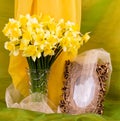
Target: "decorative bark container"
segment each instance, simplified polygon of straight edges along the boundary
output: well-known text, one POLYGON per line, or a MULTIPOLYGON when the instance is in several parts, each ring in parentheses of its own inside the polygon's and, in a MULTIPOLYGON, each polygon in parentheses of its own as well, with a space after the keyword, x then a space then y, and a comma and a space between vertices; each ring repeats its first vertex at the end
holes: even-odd
POLYGON ((111 73, 112 67, 111 69, 111 64, 109 56, 105 51, 101 50, 91 50, 93 51, 88 51, 84 53, 77 57, 76 61, 72 62, 71 63, 68 59, 65 64, 64 79, 62 91, 62 98, 60 102, 60 108, 61 112, 65 113, 76 114, 89 113, 93 112, 92 113, 102 114, 103 112, 103 103, 105 96, 107 90, 108 90, 110 79, 111 73), (91 57, 91 61, 89 61, 90 59, 91 57), (93 62, 92 60, 93 58, 93 62))

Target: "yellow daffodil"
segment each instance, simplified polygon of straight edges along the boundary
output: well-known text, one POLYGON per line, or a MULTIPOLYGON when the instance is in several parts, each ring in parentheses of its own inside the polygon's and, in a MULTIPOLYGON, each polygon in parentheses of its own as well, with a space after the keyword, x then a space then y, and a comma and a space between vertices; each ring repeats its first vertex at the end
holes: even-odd
POLYGON ((5 46, 4 44, 5 49, 9 50, 10 51, 16 50, 15 49, 15 44, 12 42, 5 42, 5 46))
POLYGON ((29 47, 28 45, 24 51, 23 50, 23 55, 27 57, 34 56, 36 55, 37 47, 33 45, 29 45, 29 47))
MULTIPOLYGON (((13 19, 9 19, 9 23, 7 24, 3 30, 3 33, 10 38, 15 38, 19 38, 22 34, 20 27, 20 23, 17 21, 13 19)), ((11 39, 11 40, 12 40, 13 39, 11 39)))
POLYGON ((25 17, 27 16, 20 15, 20 16, 18 20, 20 23, 22 27, 26 26, 26 25, 28 21, 29 20, 25 17))
POLYGON ((23 56, 28 57, 32 57, 33 61, 37 60, 35 59, 41 57, 41 55, 45 57, 48 55, 51 56, 57 57, 61 51, 61 50, 70 53, 68 54, 76 53, 81 45, 83 45, 83 42, 87 42, 90 37, 89 38, 89 33, 84 34, 86 35, 81 35, 77 28, 77 25, 74 23, 69 21, 67 22, 64 21, 64 19, 60 19, 58 22, 54 20, 54 19, 47 15, 45 15, 35 16, 37 15, 31 16, 29 14, 25 16, 21 15, 18 19, 18 20, 13 19, 9 19, 9 20, 8 24, 6 24, 3 30, 3 32, 10 40, 10 42, 6 42, 5 45, 5 49, 9 50, 11 53, 12 54, 16 55, 19 53, 19 49, 21 52, 22 50, 23 56))
POLYGON ((54 18, 52 18, 48 15, 43 15, 41 18, 41 22, 46 23, 50 22, 52 19, 52 22, 54 18))
POLYGON ((4 44, 5 48, 6 49, 10 51, 10 56, 12 53, 12 55, 16 56, 20 53, 19 52, 18 46, 17 48, 14 42, 5 42, 5 46, 4 44))
POLYGON ((44 56, 50 55, 54 55, 54 53, 53 46, 49 43, 47 44, 46 45, 44 49, 44 56))
POLYGON ((44 40, 43 42, 44 38, 44 33, 40 32, 42 33, 36 34, 35 32, 32 36, 34 40, 35 40, 34 45, 39 45, 44 44, 44 40))
POLYGON ((27 40, 23 41, 25 40, 21 41, 20 46, 19 50, 20 49, 21 50, 25 50, 27 48, 28 44, 27 40))
POLYGON ((23 34, 22 39, 26 40, 30 40, 28 41, 32 40, 32 36, 30 32, 26 30, 23 34))
POLYGON ((48 28, 51 32, 53 35, 56 31, 56 23, 53 21, 48 23, 48 28))
POLYGON ((49 43, 54 46, 55 45, 58 43, 58 38, 56 36, 52 35, 50 35, 47 39, 48 43, 49 43))
POLYGON ((67 21, 69 22, 66 22, 65 26, 66 24, 66 29, 69 29, 71 31, 78 31, 79 29, 79 27, 73 22, 67 21))

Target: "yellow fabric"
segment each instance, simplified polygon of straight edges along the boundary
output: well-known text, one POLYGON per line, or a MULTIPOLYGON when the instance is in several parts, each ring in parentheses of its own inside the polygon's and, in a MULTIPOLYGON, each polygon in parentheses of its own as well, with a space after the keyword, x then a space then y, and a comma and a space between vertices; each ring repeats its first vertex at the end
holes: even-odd
MULTIPOLYGON (((18 18, 20 14, 24 14, 22 15, 29 14, 37 14, 37 15, 41 14, 41 13, 50 15, 50 16, 55 18, 57 20, 61 18, 63 18, 67 21, 68 20, 75 22, 80 26, 81 10, 81 0, 15 0, 15 18, 18 18)), ((61 91, 63 75, 64 64, 65 60, 75 58, 73 57, 69 57, 66 53, 62 53, 58 58, 54 64, 52 66, 49 77, 48 86, 48 94, 49 98, 56 106, 58 105, 61 93, 61 91)), ((27 73, 26 68, 28 67, 26 59, 20 55, 16 57, 10 55, 9 72, 12 78, 14 86, 25 96, 27 96, 29 93, 29 87, 27 73)))

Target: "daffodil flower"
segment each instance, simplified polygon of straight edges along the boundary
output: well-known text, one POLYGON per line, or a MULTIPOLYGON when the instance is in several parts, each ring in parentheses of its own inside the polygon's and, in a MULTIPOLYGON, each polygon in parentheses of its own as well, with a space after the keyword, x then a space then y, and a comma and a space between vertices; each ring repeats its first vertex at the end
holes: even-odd
POLYGON ((64 19, 60 19, 59 21, 55 21, 55 19, 47 15, 43 15, 37 16, 35 15, 31 16, 28 14, 26 15, 20 15, 20 18, 19 16, 18 20, 13 19, 9 19, 9 20, 8 24, 6 24, 3 30, 3 33, 8 37, 10 41, 5 42, 5 49, 9 50, 11 55, 12 54, 15 55, 15 56, 19 54, 19 51, 21 51, 23 56, 28 57, 30 57, 34 60, 32 61, 36 61, 36 58, 41 58, 41 56, 45 57, 48 56, 55 58, 63 51, 67 52, 72 55, 72 54, 77 53, 77 52, 81 45, 82 46, 84 42, 87 42, 90 37, 88 32, 84 35, 81 34, 78 30, 78 29, 77 25, 73 22, 69 21, 65 22, 64 19))

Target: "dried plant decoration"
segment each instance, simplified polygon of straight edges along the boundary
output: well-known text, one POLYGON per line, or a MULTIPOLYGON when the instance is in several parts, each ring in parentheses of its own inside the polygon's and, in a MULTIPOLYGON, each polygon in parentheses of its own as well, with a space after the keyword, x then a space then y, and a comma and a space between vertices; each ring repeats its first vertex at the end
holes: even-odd
POLYGON ((110 61, 103 62, 98 59, 97 63, 93 63, 95 64, 89 62, 89 64, 84 64, 84 59, 80 59, 83 60, 79 63, 75 61, 73 62, 72 62, 68 60, 65 64, 64 78, 62 92, 63 90, 62 97, 62 98, 60 102, 60 109, 62 113, 76 114, 89 113, 93 113, 102 114, 103 112, 103 108, 104 108, 103 104, 106 92, 107 91, 108 81, 110 79, 111 73, 111 65, 110 61), (87 73, 89 70, 89 74, 87 73), (84 69, 84 73, 83 71, 84 69))

